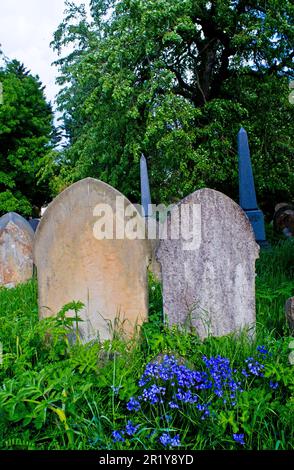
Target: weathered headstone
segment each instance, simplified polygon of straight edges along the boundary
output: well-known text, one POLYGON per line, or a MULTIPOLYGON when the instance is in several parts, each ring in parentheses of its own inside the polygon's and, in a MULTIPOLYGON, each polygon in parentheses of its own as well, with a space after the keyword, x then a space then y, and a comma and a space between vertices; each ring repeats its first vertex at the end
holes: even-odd
POLYGON ((294 297, 287 299, 285 310, 286 310, 286 317, 289 327, 292 332, 294 332, 294 297))
POLYGON ((7 287, 14 287, 19 284, 27 281, 33 276, 33 249, 34 233, 28 222, 23 217, 11 211, 0 218, 0 285, 7 287))
MULTIPOLYGON (((124 196, 112 187, 98 180, 88 178, 74 184, 58 196, 48 207, 37 229, 34 256, 38 277, 40 314, 42 318, 54 315, 66 304, 73 301, 81 301, 86 305, 80 315, 84 321, 79 324, 80 334, 83 341, 87 341, 98 336, 102 340, 111 338, 111 330, 117 318, 124 330, 131 335, 136 325, 146 319, 148 307, 147 288, 147 276, 148 250, 146 240, 140 239, 131 240, 126 238, 118 226, 125 212, 137 211, 124 196), (97 239, 98 224, 109 239, 97 239)), ((145 232, 145 222, 137 212, 139 231, 145 232)))
POLYGON ((247 131, 243 128, 241 128, 238 134, 238 146, 239 168, 239 193, 240 205, 245 212, 249 219, 254 231, 256 240, 261 246, 268 247, 268 244, 266 240, 264 217, 263 212, 258 208, 251 159, 247 131))
POLYGON ((173 207, 162 229, 162 238, 157 251, 157 258, 162 267, 164 311, 170 324, 194 326, 201 338, 211 336, 220 336, 239 331, 245 327, 254 329, 255 323, 255 262, 259 252, 259 248, 255 241, 254 233, 248 219, 240 207, 228 197, 214 190, 204 189, 195 192, 173 207))

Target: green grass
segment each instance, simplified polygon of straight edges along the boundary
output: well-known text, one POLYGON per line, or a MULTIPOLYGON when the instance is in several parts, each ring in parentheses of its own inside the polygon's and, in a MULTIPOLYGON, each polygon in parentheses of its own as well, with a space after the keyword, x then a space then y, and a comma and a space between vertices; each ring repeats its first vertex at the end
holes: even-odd
MULTIPOLYGON (((133 341, 125 342, 116 333, 113 340, 100 345, 97 341, 86 345, 68 343, 68 334, 75 326, 75 320, 66 319, 64 310, 56 318, 38 321, 36 282, 32 282, 12 290, 0 289, 0 340, 3 344, 3 362, 0 368, 0 449, 164 449, 158 438, 164 434, 179 435, 182 449, 294 449, 293 431, 294 427, 293 368, 289 361, 291 338, 285 319, 284 307, 286 299, 293 294, 294 243, 284 242, 262 253, 257 265, 257 324, 256 339, 250 342, 245 335, 239 337, 209 338, 201 343, 195 333, 185 333, 176 328, 169 329, 162 323, 162 302, 160 286, 155 281, 150 281, 150 318, 133 341), (126 405, 131 398, 143 392, 137 384, 147 364, 156 359, 161 363, 164 355, 175 356, 180 364, 191 370, 206 371, 203 356, 229 358, 235 377, 241 380, 244 391, 237 394, 235 407, 225 403, 209 390, 198 390, 199 398, 204 404, 210 401, 211 416, 204 420, 193 404, 186 404, 180 409, 168 409, 168 403, 175 387, 171 382, 167 383, 163 402, 152 405, 144 402, 137 412, 127 411, 126 405), (264 377, 250 376, 246 378, 241 374, 247 357, 254 357, 264 364, 264 377), (133 436, 124 435, 125 442, 114 443, 111 432, 124 430, 128 419, 140 427, 133 436), (232 439, 233 433, 244 434, 245 446, 241 446, 232 439), (264 345, 270 353, 263 358, 256 351, 257 345, 264 345), (270 388, 269 381, 280 384, 276 390, 270 388)), ((153 378, 150 384, 163 385, 153 378)), ((79 305, 75 304, 68 307, 79 309, 79 305)))

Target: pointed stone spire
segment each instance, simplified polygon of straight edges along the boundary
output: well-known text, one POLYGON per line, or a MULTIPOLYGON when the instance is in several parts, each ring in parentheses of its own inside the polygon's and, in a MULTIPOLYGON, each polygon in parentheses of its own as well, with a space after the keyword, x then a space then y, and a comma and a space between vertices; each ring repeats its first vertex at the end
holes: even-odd
POLYGON ((239 200, 240 205, 247 215, 250 221, 254 231, 256 240, 262 247, 267 245, 265 232, 264 217, 263 213, 258 207, 255 188, 250 152, 247 131, 242 127, 238 134, 238 146, 239 168, 239 200))
POLYGON ((252 167, 248 140, 248 136, 246 130, 242 127, 238 134, 238 143, 239 165, 239 190, 240 206, 245 210, 250 210, 257 209, 257 203, 255 187, 252 167))
POLYGON ((141 190, 141 202, 143 209, 143 214, 141 214, 145 217, 149 217, 152 215, 151 200, 149 181, 147 163, 145 156, 142 154, 140 162, 140 168, 141 190))

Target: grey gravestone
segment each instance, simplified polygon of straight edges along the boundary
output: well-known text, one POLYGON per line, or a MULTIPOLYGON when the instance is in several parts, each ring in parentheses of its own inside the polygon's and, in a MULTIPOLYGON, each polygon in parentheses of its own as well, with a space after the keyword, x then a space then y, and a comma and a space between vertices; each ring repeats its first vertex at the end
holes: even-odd
POLYGON ((289 298, 286 303, 286 317, 289 327, 292 332, 294 332, 294 297, 290 298, 289 298))
POLYGON ((214 190, 204 189, 195 192, 176 205, 163 225, 161 237, 166 239, 162 239, 157 250, 157 258, 162 267, 164 311, 170 325, 177 324, 195 327, 200 337, 205 339, 208 335, 220 336, 239 331, 245 327, 254 330, 255 322, 255 263, 259 253, 259 248, 255 241, 253 229, 242 209, 228 197, 214 190))
POLYGON ((7 287, 14 287, 19 284, 27 281, 33 276, 33 249, 34 233, 29 223, 22 217, 11 211, 0 218, 0 285, 7 287))
MULTIPOLYGON (((143 239, 132 240, 116 236, 116 216, 122 217, 116 203, 119 198, 123 210, 130 209, 136 211, 127 199, 111 186, 92 178, 88 178, 74 184, 61 193, 48 207, 37 229, 34 256, 38 278, 38 298, 41 318, 55 315, 64 305, 73 301, 81 301, 85 306, 80 315, 83 321, 79 325, 82 340, 87 341, 98 337, 102 340, 109 339, 117 321, 126 333, 133 334, 135 326, 146 319, 148 310, 147 268, 149 251, 147 241, 143 239), (97 239, 94 235, 95 226, 98 222, 96 210, 98 204, 106 204, 105 225, 114 229, 114 239, 97 239)), ((145 233, 145 221, 137 212, 139 229, 145 233)))

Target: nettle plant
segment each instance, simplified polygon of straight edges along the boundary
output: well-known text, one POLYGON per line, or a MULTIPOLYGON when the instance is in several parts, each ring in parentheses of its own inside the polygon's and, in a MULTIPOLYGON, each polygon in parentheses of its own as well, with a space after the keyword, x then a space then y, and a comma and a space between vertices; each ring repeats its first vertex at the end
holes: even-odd
POLYGON ((240 368, 233 368, 229 359, 225 357, 202 357, 202 368, 197 370, 187 367, 182 360, 170 355, 159 356, 156 360, 148 363, 138 383, 139 393, 135 396, 131 397, 126 406, 129 413, 126 426, 112 432, 113 441, 122 447, 130 447, 132 439, 143 440, 148 439, 152 447, 159 444, 165 448, 188 447, 195 441, 197 430, 201 428, 202 436, 206 429, 211 432, 215 423, 219 433, 215 438, 219 438, 224 442, 236 446, 246 446, 248 440, 252 438, 252 430, 249 424, 251 408, 255 399, 259 401, 271 402, 274 408, 275 393, 284 385, 277 381, 278 373, 276 368, 271 367, 271 355, 264 346, 258 346, 256 357, 248 357, 240 368), (248 392, 255 388, 256 396, 253 401, 248 392))

